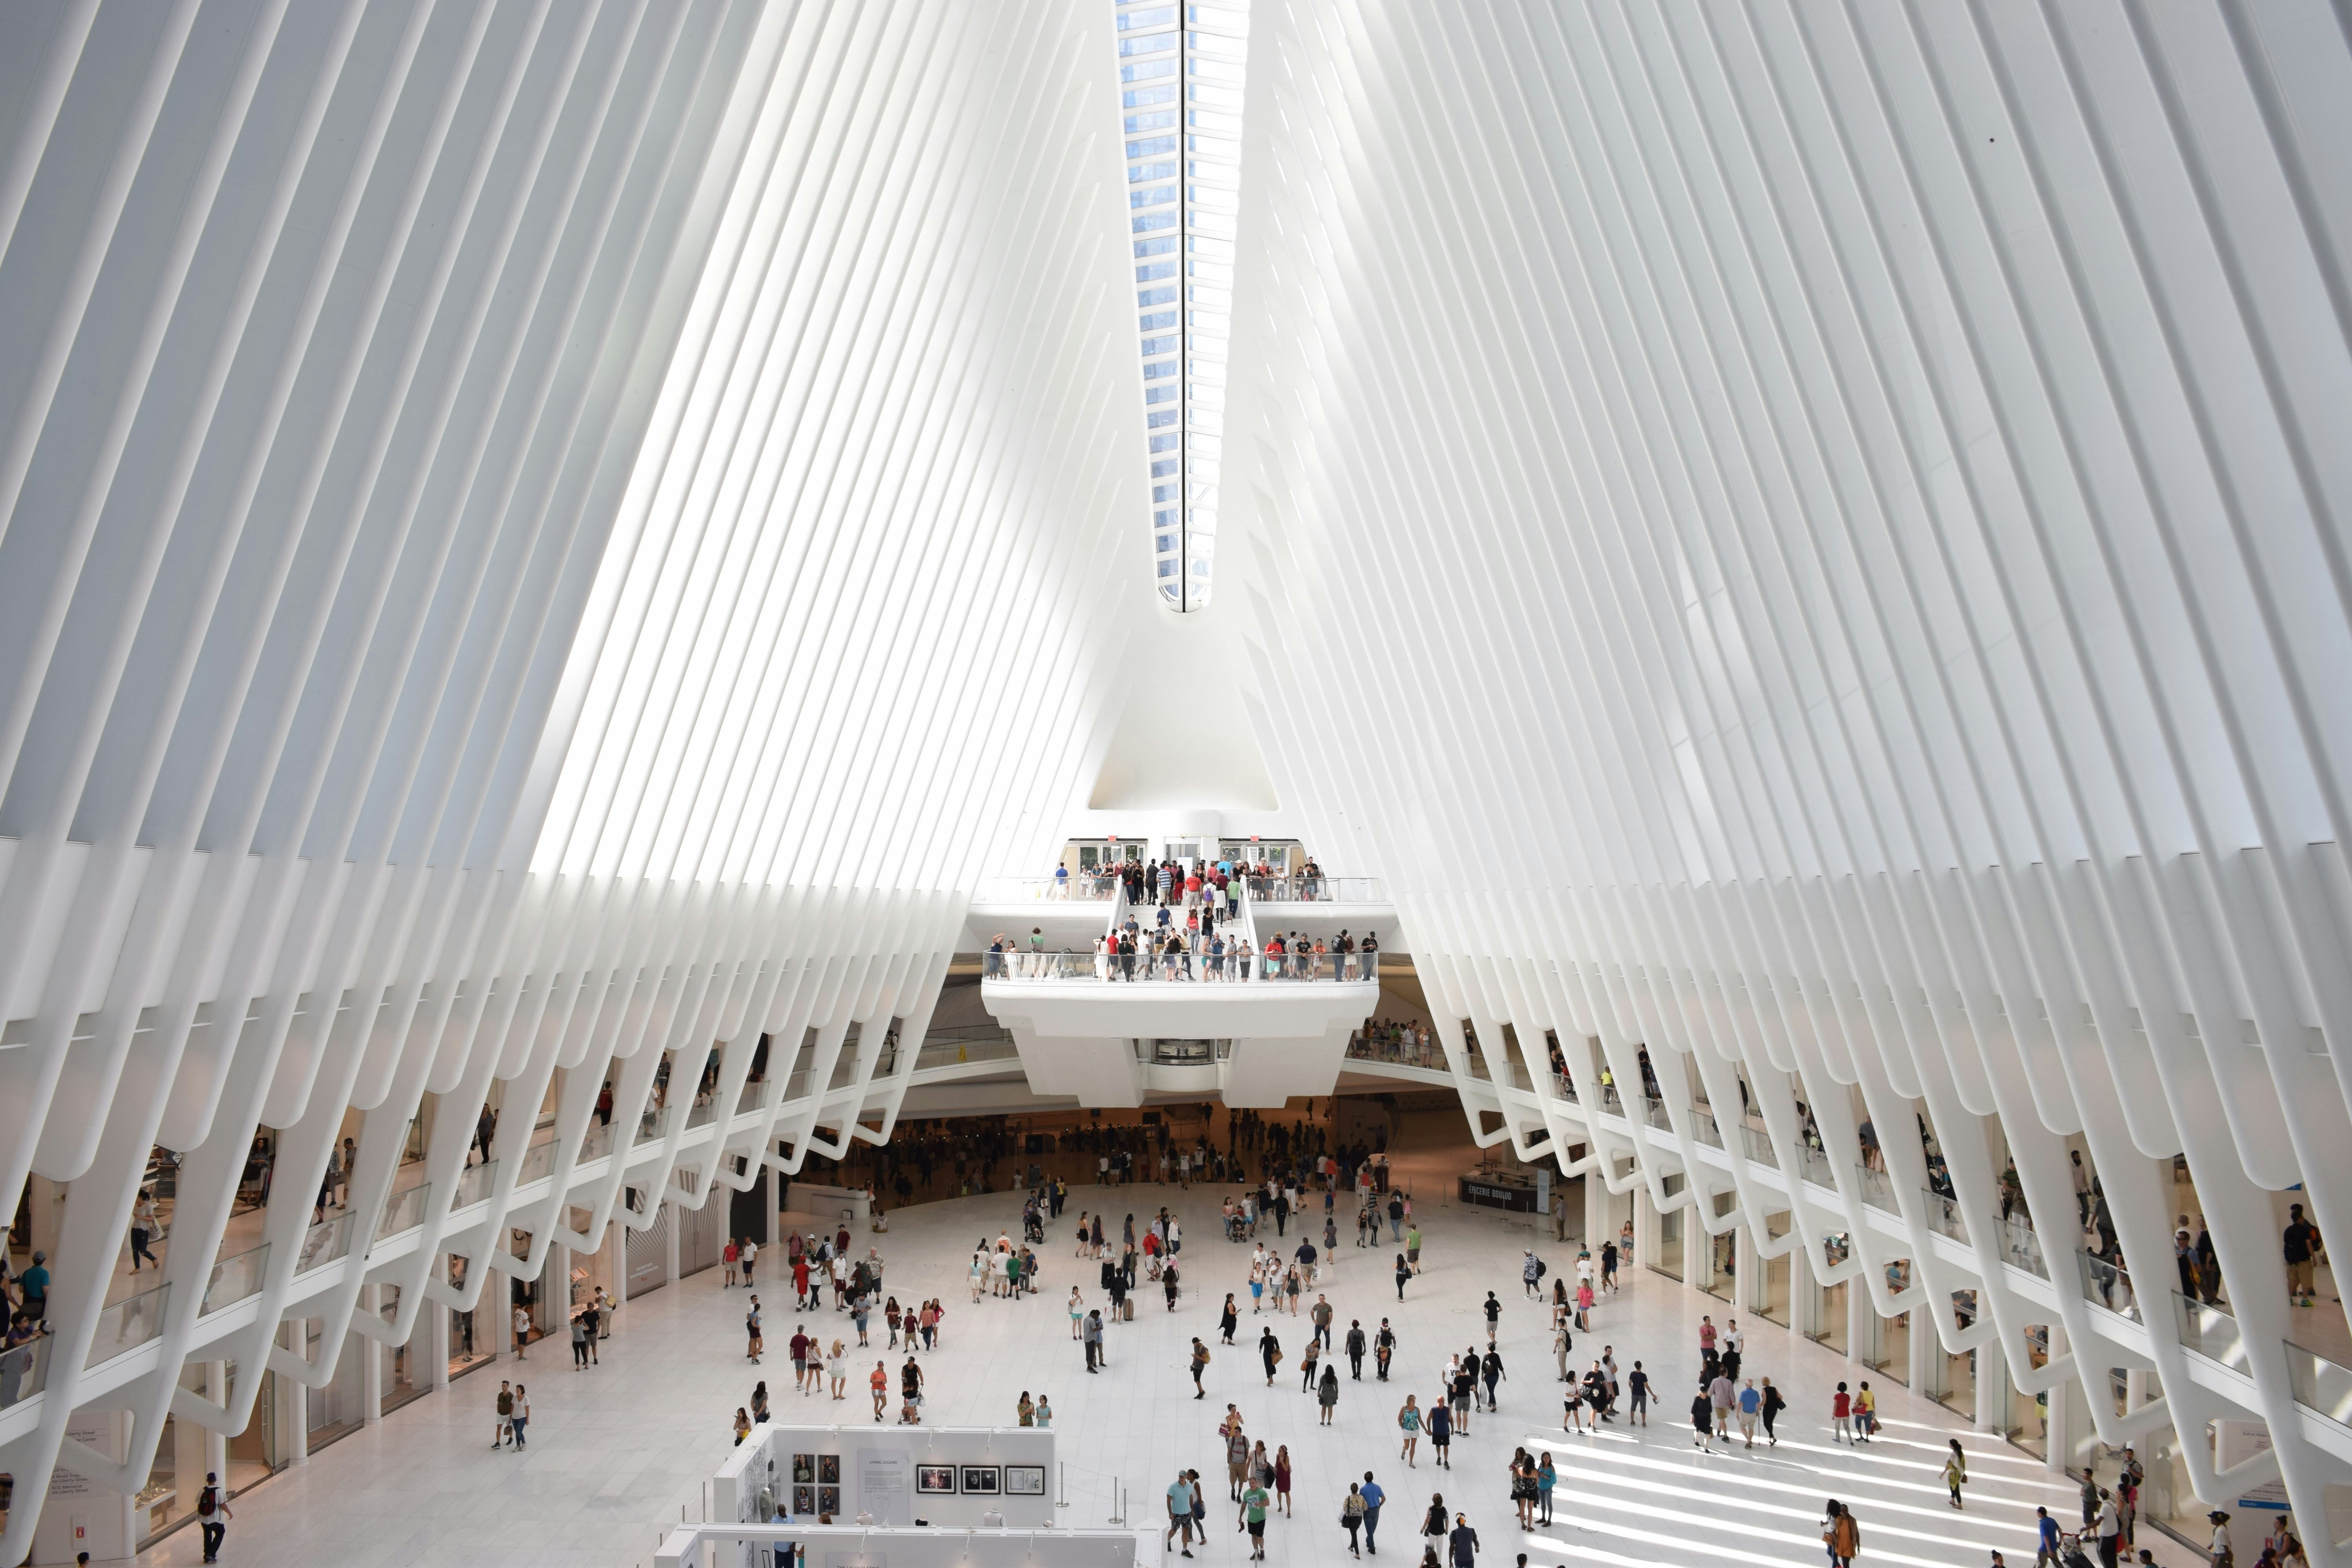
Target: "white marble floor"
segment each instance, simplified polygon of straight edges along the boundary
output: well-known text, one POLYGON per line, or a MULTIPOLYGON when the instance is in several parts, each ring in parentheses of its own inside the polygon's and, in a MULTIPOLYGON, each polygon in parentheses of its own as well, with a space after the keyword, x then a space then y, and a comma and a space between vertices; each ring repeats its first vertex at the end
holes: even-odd
MULTIPOLYGON (((1668 1397, 1653 1427, 1563 1434, 1545 1308, 1523 1299, 1517 1275, 1527 1224, 1424 1199, 1424 1272, 1397 1302, 1388 1250, 1368 1254, 1344 1243, 1327 1286, 1339 1320, 1392 1318, 1402 1342, 1394 1386, 1344 1381, 1335 1426, 1321 1427, 1296 1373, 1308 1320, 1278 1320, 1288 1374, 1265 1386, 1243 1283, 1248 1248, 1216 1238, 1215 1190, 1074 1188, 1072 1206, 1146 1218, 1165 1203, 1185 1222, 1185 1295, 1174 1314, 1146 1292, 1134 1323, 1114 1326, 1106 1373, 1087 1377, 1062 1305, 1075 1279, 1095 1303, 1097 1266, 1072 1258, 1068 1217, 1052 1228, 1041 1296, 971 1303, 962 1273, 973 1239, 1018 1224, 1017 1197, 961 1199, 901 1210, 884 1245, 888 1289, 902 1300, 937 1295, 948 1305, 942 1345, 927 1362, 930 1419, 946 1424, 1011 1424, 1022 1391, 1051 1394, 1067 1479, 1067 1524, 1102 1527, 1121 1485, 1138 1527, 1163 1514, 1162 1493, 1179 1465, 1201 1468, 1215 1526, 1202 1560, 1241 1562, 1214 1427, 1230 1399, 1254 1436, 1291 1447, 1295 1514, 1269 1530, 1270 1562, 1330 1564, 1346 1550, 1336 1515, 1348 1479, 1370 1468, 1388 1491, 1380 1556, 1418 1562, 1414 1530, 1433 1491, 1470 1516, 1491 1563, 1722 1563, 1811 1568, 1822 1561, 1815 1522, 1831 1495, 1853 1504, 1865 1533, 1864 1563, 1982 1568, 1994 1547, 2031 1563, 2033 1506, 2070 1518, 2074 1500, 2031 1456, 1969 1431, 1934 1404, 1882 1383, 1883 1437, 1859 1451, 1828 1442, 1827 1391, 1856 1368, 1769 1323, 1751 1323, 1747 1364, 1789 1391, 1778 1448, 1697 1456, 1685 1418, 1700 1313, 1726 1317, 1722 1303, 1644 1271, 1602 1305, 1579 1355, 1611 1343, 1623 1366, 1643 1360, 1668 1397), (1478 1307, 1491 1288, 1504 1304, 1502 1408, 1455 1440, 1453 1471, 1400 1463, 1393 1415, 1408 1389, 1429 1403, 1446 1353, 1484 1340, 1478 1307), (1505 1466, 1517 1445, 1551 1451, 1561 1472, 1553 1527, 1523 1534, 1507 1497, 1505 1466), (1209 1367, 1209 1399, 1192 1400, 1185 1354, 1193 1333, 1212 1340, 1224 1291, 1240 1291, 1244 1327, 1209 1367), (1973 1476, 1966 1512, 1949 1510, 1935 1476, 1948 1436, 1962 1438, 1973 1476)), ((700 1508, 701 1484, 729 1449, 731 1415, 764 1374, 782 1421, 856 1421, 866 1411, 856 1377, 847 1402, 794 1398, 784 1345, 794 1327, 788 1289, 766 1280, 769 1356, 756 1372, 742 1355, 742 1299, 714 1268, 627 1306, 596 1370, 573 1372, 565 1346, 550 1343, 412 1404, 236 1500, 224 1562, 257 1568, 648 1563, 664 1525, 700 1508), (526 1452, 488 1451, 499 1378, 520 1374, 534 1410, 526 1452)), ((199 1542, 192 1529, 167 1539, 142 1562, 195 1563, 199 1542)), ((2151 1538, 2160 1563, 2192 1561, 2175 1542, 2151 1538)), ((847 1318, 824 1310, 821 1332, 851 1337, 847 1318)), ((1570 1266, 1572 1249, 1542 1247, 1555 1270, 1570 1266)))

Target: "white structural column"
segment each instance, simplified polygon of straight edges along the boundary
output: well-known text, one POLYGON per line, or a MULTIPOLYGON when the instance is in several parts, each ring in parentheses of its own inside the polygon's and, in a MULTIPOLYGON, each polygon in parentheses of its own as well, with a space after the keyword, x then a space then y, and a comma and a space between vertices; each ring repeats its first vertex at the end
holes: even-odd
POLYGON ((2199 1495, 2221 1500, 2279 1468, 2304 1520, 2352 1472, 2352 1428, 2296 1396, 2339 1376, 2294 1349, 2272 1195, 2294 1186, 2323 1228, 2352 1226, 2352 879, 2346 868, 2352 656, 2351 423, 2352 47, 2327 5, 1706 5, 1445 7, 1264 0, 1253 8, 1236 321, 1222 572, 1250 584, 1252 658, 1268 691, 1305 673, 1378 672, 1357 691, 1262 713, 1267 763, 1325 862, 1379 870, 1392 891, 1433 1012, 1601 1051, 1631 1112, 1458 1079, 1466 1108, 1571 1125, 1695 1230, 1719 1225, 1702 1192, 1737 1190, 1737 1219, 1818 1282, 1846 1282, 1857 1327, 1893 1312, 2084 1415, 2076 1436, 2116 1445, 2169 1422, 2199 1495), (2230 1314, 2176 1305, 2171 1251, 2176 1152, 2218 1245, 2230 1314), (2097 1171, 2137 1310, 2116 1310, 2081 1258, 2069 1152, 2097 1171), (2265 1422, 2276 1447, 2242 1475, 2215 1476, 2202 1434, 2214 1417, 2265 1422), (2166 1397, 2118 1418, 2105 1389, 2112 1367, 2155 1370, 2166 1397), (2034 1227, 2001 1224, 2008 1161, 2034 1227), (2023 1336, 2046 1325, 2060 1351, 2036 1368, 2023 1336), (1923 1123, 1951 1186, 1931 1193, 1923 1123), (1976 1292, 1968 1329, 1947 1308, 1953 1290, 1976 1292), (1885 1158, 1861 1168, 1864 1117, 1885 1158))

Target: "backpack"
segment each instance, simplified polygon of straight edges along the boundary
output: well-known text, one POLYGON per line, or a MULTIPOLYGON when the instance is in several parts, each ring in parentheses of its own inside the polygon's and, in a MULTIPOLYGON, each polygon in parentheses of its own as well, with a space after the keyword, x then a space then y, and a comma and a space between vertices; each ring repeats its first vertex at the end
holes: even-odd
POLYGON ((1548 1264, 1539 1258, 1537 1263, 1537 1277, 1539 1281, 1548 1274, 1548 1264))
POLYGON ((199 1517, 209 1518, 215 1512, 217 1505, 216 1487, 206 1485, 200 1492, 196 1506, 196 1511, 199 1517))

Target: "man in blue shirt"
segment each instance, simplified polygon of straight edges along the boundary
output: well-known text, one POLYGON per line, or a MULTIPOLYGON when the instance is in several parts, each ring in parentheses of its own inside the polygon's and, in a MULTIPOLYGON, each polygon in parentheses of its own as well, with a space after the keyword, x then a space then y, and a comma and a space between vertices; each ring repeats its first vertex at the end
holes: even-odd
POLYGON ((46 1316, 46 1299, 49 1289, 50 1275, 46 1267, 46 1251, 35 1251, 32 1264, 20 1278, 23 1298, 23 1310, 37 1326, 44 1322, 46 1316))
POLYGON ((1163 1551, 1181 1535, 1181 1557, 1190 1558, 1193 1555, 1190 1551, 1192 1525, 1191 1515, 1192 1487, 1188 1479, 1181 1470, 1176 1479, 1167 1489, 1167 1503, 1170 1524, 1163 1539, 1163 1551))
POLYGON ((1366 1510, 1363 1521, 1366 1547, 1376 1554, 1375 1538, 1381 1509, 1385 1500, 1384 1490, 1375 1483, 1372 1472, 1367 1470, 1364 1474, 1360 1493, 1366 1510))
POLYGON ((2056 1521, 2050 1517, 2046 1507, 2036 1507, 2038 1540, 2035 1568, 2042 1568, 2046 1563, 2053 1568, 2059 1568, 2062 1563, 2059 1540, 2060 1532, 2056 1521))

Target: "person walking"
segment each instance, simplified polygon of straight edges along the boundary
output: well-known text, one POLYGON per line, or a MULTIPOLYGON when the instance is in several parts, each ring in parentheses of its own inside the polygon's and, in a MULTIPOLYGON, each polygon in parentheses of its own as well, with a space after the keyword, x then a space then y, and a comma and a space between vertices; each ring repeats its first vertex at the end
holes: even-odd
POLYGON ((1453 1528, 1448 1536, 1450 1568, 1475 1568, 1475 1559, 1479 1545, 1477 1534, 1468 1524, 1465 1514, 1456 1512, 1453 1528))
POLYGON ((1324 1365, 1318 1392, 1318 1404, 1320 1407, 1320 1425, 1327 1426, 1331 1426, 1339 1393, 1339 1381, 1336 1363, 1330 1363, 1324 1365))
POLYGON ((1691 1417, 1695 1431, 1695 1447, 1705 1453, 1713 1452, 1710 1440, 1715 1426, 1715 1407, 1708 1387, 1702 1384, 1694 1397, 1690 1409, 1691 1417))
POLYGON ((1087 1374, 1097 1373, 1103 1358, 1104 1326, 1099 1309, 1089 1311, 1080 1328, 1087 1374))
POLYGON ((1385 1500, 1384 1490, 1375 1482, 1373 1471, 1366 1470, 1360 1487, 1360 1494, 1365 1502, 1364 1521, 1364 1542, 1366 1550, 1377 1555, 1376 1536, 1381 1510, 1385 1500))
POLYGON ((1834 1499, 1827 1500, 1824 1517, 1822 1522, 1822 1536, 1830 1560, 1835 1568, 1849 1568, 1860 1550, 1861 1535, 1858 1525, 1850 1509, 1834 1499))
POLYGON ((1233 1337, 1238 1323, 1238 1312, 1234 1294, 1229 1291, 1225 1296, 1219 1321, 1220 1331, 1223 1342, 1229 1346, 1234 1343, 1233 1337))
POLYGON ((1416 1466, 1416 1449, 1423 1426, 1423 1413, 1417 1405, 1415 1395, 1408 1394, 1397 1415, 1397 1423, 1402 1434, 1401 1458, 1411 1467, 1416 1466))
POLYGON ((1760 1413, 1762 1425, 1769 1447, 1777 1445, 1777 1437, 1774 1432, 1774 1423, 1778 1415, 1785 1406, 1785 1401, 1768 1375, 1762 1379, 1760 1413))
POLYGON ((1453 1433, 1452 1414, 1445 1395, 1442 1395, 1427 1409, 1425 1422, 1433 1447, 1435 1464, 1440 1468, 1450 1468, 1450 1445, 1453 1433))
POLYGON ((207 1472, 205 1484, 199 1494, 195 1510, 200 1522, 203 1548, 203 1563, 215 1563, 226 1535, 226 1522, 234 1518, 215 1472, 207 1472))
POLYGON ((1949 1506, 1957 1510, 1962 1508, 1962 1489, 1967 1479, 1965 1454, 1958 1438, 1948 1440, 1948 1452, 1941 1471, 1941 1477, 1949 1492, 1949 1506))
POLYGON ((1442 1493, 1433 1493, 1421 1528, 1421 1536, 1430 1543, 1426 1549, 1426 1556, 1434 1556, 1448 1534, 1449 1521, 1442 1493))
POLYGON ((1403 1300, 1406 1283, 1415 1271, 1404 1254, 1397 1254, 1394 1273, 1398 1300, 1403 1300))
POLYGON ((1836 1384, 1832 1402, 1832 1409, 1833 1442, 1845 1442, 1851 1447, 1853 1441, 1851 1423, 1852 1401, 1845 1382, 1840 1381, 1836 1384))
POLYGON ((1557 1482, 1557 1471, 1550 1454, 1547 1451, 1542 1454, 1537 1468, 1536 1478, 1538 1489, 1538 1523, 1545 1528, 1553 1524, 1552 1504, 1554 1489, 1557 1482))
POLYGON ((875 1424, 883 1422, 887 1405, 888 1377, 885 1362, 877 1360, 868 1380, 875 1424))
POLYGON ((1205 1398, 1205 1391, 1202 1383, 1202 1374, 1211 1359, 1209 1348, 1195 1335, 1192 1340, 1191 1374, 1196 1389, 1195 1397, 1197 1401, 1205 1398))
POLYGON ((756 1364, 760 1363, 762 1342, 761 1321, 761 1307, 759 1299, 754 1293, 749 1300, 746 1320, 747 1342, 747 1360, 756 1364))
POLYGON ((1362 1364, 1367 1347, 1367 1338, 1359 1320, 1352 1319, 1344 1341, 1345 1350, 1349 1361, 1351 1380, 1360 1381, 1362 1364))
POLYGON ((1422 1248, 1422 1237, 1417 1224, 1407 1226, 1405 1259, 1412 1274, 1417 1275, 1421 1272, 1420 1255, 1422 1248))
POLYGON ((1753 1379, 1748 1379, 1738 1394, 1738 1420, 1744 1447, 1752 1449, 1760 1410, 1761 1397, 1753 1379))
POLYGON ((1193 1555, 1190 1549, 1192 1535, 1192 1484, 1186 1473, 1180 1470, 1174 1482, 1168 1488, 1166 1495, 1169 1523, 1163 1537, 1163 1552, 1181 1537, 1181 1556, 1189 1559, 1193 1555))
POLYGON ((1349 1537, 1350 1556, 1359 1558, 1362 1555, 1359 1538, 1366 1509, 1359 1483, 1351 1482, 1342 1504, 1340 1521, 1349 1537))
MULTIPOLYGON (((1628 1411, 1629 1426, 1637 1419, 1646 1428, 1649 1399, 1650 1380, 1641 1361, 1636 1360, 1626 1379, 1629 1396, 1628 1411)), ((1768 1415, 1767 1425, 1769 1432, 1769 1418, 1768 1415)))
POLYGON ((1292 1516, 1291 1496, 1293 1474, 1292 1461, 1286 1445, 1279 1445, 1273 1464, 1276 1499, 1277 1506, 1286 1519, 1292 1516))
POLYGON ((1264 1485, 1253 1477, 1239 1496, 1239 1525, 1250 1537, 1252 1561, 1264 1561, 1265 1525, 1271 1500, 1264 1485))
POLYGON ((2290 1222, 2283 1234, 2283 1247, 2291 1307, 2310 1307, 2315 1305, 2315 1263, 2321 1250, 2320 1232, 2305 1219, 2304 1205, 2295 1203, 2290 1206, 2290 1222))
POLYGON ((530 1312, 527 1307, 518 1301, 513 1307, 511 1312, 511 1324, 515 1345, 515 1352, 518 1359, 526 1359, 526 1349, 530 1340, 531 1323, 530 1312))
POLYGON ((575 1370, 585 1369, 588 1360, 589 1336, 586 1321, 588 1314, 584 1311, 572 1319, 570 1327, 570 1335, 575 1370))
POLYGON ((1395 1347, 1395 1337, 1389 1320, 1383 1317, 1374 1338, 1374 1351, 1376 1365, 1376 1376, 1379 1381, 1388 1381, 1395 1347))

